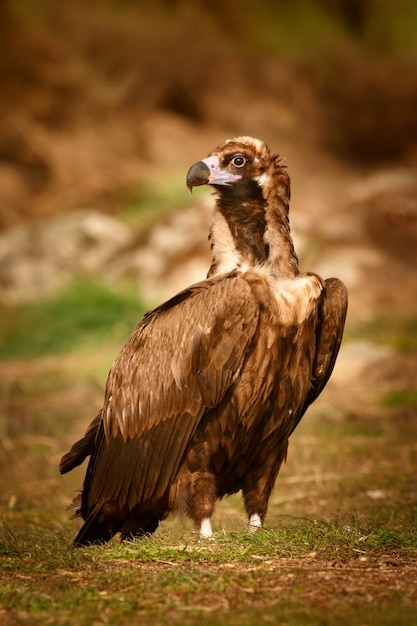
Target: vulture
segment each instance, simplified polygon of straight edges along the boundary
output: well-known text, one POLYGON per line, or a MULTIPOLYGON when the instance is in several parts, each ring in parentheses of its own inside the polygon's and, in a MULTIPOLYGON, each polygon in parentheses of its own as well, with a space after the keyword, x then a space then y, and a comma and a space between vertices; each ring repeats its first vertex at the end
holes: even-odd
POLYGON ((73 542, 77 547, 106 542, 119 532, 123 541, 154 532, 170 511, 179 510, 192 519, 204 539, 212 536, 211 519, 217 499, 241 491, 250 528, 262 528, 277 475, 287 454, 288 440, 311 403, 320 395, 332 372, 341 343, 347 307, 347 289, 337 277, 324 280, 314 272, 300 272, 289 226, 290 179, 278 155, 271 153, 265 142, 246 136, 227 140, 189 168, 186 181, 188 188, 210 184, 217 197, 209 238, 213 257, 206 279, 192 285, 143 316, 109 372, 102 409, 84 434, 61 459, 60 472, 66 473, 90 457, 81 493, 73 504, 84 523, 73 542))

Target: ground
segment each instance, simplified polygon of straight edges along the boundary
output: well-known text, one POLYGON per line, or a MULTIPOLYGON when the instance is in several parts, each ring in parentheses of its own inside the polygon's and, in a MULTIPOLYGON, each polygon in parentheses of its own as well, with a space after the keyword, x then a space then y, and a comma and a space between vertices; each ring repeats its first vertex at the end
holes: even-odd
MULTIPOLYGON (((153 538, 121 545, 116 539, 106 547, 75 550, 69 546, 79 526, 64 510, 82 480, 82 469, 62 478, 57 470, 60 455, 83 430, 88 420, 80 417, 101 401, 101 379, 116 345, 103 350, 2 365, 3 411, 7 402, 9 420, 25 420, 25 435, 3 438, 2 467, 1 606, 1 613, 11 624, 44 623, 52 619, 54 624, 129 623, 140 618, 141 623, 162 623, 169 617, 171 623, 238 624, 286 623, 291 624, 410 624, 414 618, 417 598, 415 580, 417 567, 415 523, 417 510, 415 471, 417 461, 415 395, 391 395, 385 384, 389 359, 369 353, 367 367, 378 357, 383 364, 364 387, 362 370, 349 366, 349 344, 340 359, 339 370, 351 373, 341 381, 340 371, 293 435, 287 462, 276 484, 264 532, 248 532, 239 495, 219 502, 214 518, 215 541, 200 542, 189 522, 175 517, 166 520, 153 538)), ((398 372, 415 371, 408 358, 397 361, 397 384, 406 380, 398 372)))

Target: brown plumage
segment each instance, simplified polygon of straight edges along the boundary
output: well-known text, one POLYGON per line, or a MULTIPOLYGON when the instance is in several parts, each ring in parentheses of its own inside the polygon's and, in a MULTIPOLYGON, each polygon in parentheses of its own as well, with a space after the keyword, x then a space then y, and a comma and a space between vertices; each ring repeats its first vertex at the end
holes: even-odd
POLYGON ((242 136, 219 145, 207 158, 194 164, 188 172, 187 186, 212 185, 218 194, 214 220, 210 235, 213 258, 207 279, 192 286, 145 315, 122 350, 109 374, 103 408, 81 440, 62 458, 60 469, 63 474, 90 457, 78 510, 85 522, 75 540, 75 546, 107 541, 120 530, 123 539, 152 532, 171 510, 180 509, 193 519, 203 536, 211 536, 210 519, 217 499, 241 490, 250 525, 261 527, 275 480, 287 453, 288 439, 310 404, 319 396, 332 371, 341 341, 347 305, 347 291, 342 282, 334 278, 323 281, 317 274, 299 272, 288 221, 290 182, 286 171, 262 141, 242 136))

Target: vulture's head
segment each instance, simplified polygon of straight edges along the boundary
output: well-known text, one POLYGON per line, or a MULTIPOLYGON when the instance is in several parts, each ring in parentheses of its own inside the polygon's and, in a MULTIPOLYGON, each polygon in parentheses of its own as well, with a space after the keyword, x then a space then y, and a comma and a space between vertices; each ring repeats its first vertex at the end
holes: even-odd
POLYGON ((188 172, 186 181, 190 192, 193 187, 207 184, 212 186, 222 195, 238 195, 248 198, 261 194, 265 197, 275 174, 283 174, 286 180, 285 193, 289 196, 289 180, 284 168, 280 164, 280 159, 276 155, 272 155, 267 145, 258 139, 245 136, 227 140, 218 146, 205 158, 193 164, 188 172))
POLYGON ((214 220, 211 230, 210 239, 213 252, 213 261, 208 275, 212 276, 217 272, 225 272, 246 264, 259 266, 273 259, 274 266, 281 274, 288 273, 288 265, 292 274, 297 270, 297 260, 291 240, 288 217, 290 193, 290 179, 278 156, 271 153, 265 143, 255 138, 245 136, 227 140, 218 146, 205 158, 195 163, 188 172, 186 181, 190 191, 194 187, 208 184, 213 187, 218 195, 214 220))

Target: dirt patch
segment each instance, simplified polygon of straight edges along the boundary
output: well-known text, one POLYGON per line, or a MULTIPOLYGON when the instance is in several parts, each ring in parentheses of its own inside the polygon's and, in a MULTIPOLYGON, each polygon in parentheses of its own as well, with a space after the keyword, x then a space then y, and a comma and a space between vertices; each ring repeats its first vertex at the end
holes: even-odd
MULTIPOLYGON (((94 566, 76 570, 59 569, 50 577, 46 588, 63 589, 67 588, 90 589, 93 580, 97 614, 115 615, 109 607, 119 603, 121 618, 123 603, 128 607, 134 597, 135 607, 126 614, 138 616, 146 623, 169 614, 176 624, 185 613, 203 618, 209 614, 217 616, 219 621, 240 618, 240 623, 248 623, 244 620, 259 612, 265 615, 273 615, 283 609, 297 612, 328 611, 330 616, 340 611, 348 612, 353 609, 381 611, 388 610, 392 603, 397 604, 397 609, 414 606, 417 600, 416 585, 417 565, 414 559, 401 558, 394 554, 384 553, 369 560, 359 555, 356 560, 321 560, 314 557, 299 559, 267 559, 261 562, 254 560, 253 564, 229 563, 214 565, 208 562, 192 563, 161 562, 157 560, 150 563, 119 559, 113 562, 95 561, 94 566), (173 584, 173 576, 177 582, 173 584)), ((24 574, 15 578, 22 584, 34 584, 42 597, 46 592, 45 587, 24 574)), ((11 614, 3 610, 3 615, 11 614)))

